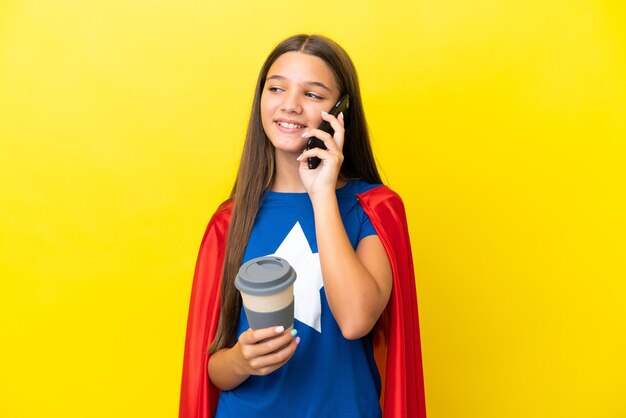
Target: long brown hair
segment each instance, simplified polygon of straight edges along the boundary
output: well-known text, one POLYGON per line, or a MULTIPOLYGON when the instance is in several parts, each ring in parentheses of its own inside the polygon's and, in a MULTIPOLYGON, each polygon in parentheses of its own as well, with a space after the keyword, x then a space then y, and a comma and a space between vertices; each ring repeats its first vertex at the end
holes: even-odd
POLYGON ((226 247, 224 265, 222 275, 220 315, 216 336, 210 347, 210 353, 235 345, 238 320, 242 304, 241 297, 234 284, 236 275, 242 262, 244 253, 264 192, 269 189, 274 179, 275 163, 274 148, 264 132, 261 120, 260 103, 267 75, 271 66, 283 53, 296 51, 316 56, 324 60, 334 73, 341 94, 350 94, 350 104, 345 115, 345 138, 343 150, 344 160, 340 170, 340 176, 345 179, 361 179, 370 183, 382 183, 372 152, 355 67, 346 52, 335 42, 323 36, 299 34, 288 38, 275 47, 262 66, 257 82, 244 146, 237 177, 230 196, 234 204, 226 247))

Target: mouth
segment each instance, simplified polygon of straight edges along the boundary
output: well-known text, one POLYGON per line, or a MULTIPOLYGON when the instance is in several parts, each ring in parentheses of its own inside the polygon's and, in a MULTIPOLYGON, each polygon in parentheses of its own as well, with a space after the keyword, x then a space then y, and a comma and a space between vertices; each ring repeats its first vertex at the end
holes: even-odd
POLYGON ((294 121, 279 120, 275 120, 274 123, 280 127, 287 130, 291 130, 293 131, 302 129, 306 127, 306 125, 301 124, 294 121))

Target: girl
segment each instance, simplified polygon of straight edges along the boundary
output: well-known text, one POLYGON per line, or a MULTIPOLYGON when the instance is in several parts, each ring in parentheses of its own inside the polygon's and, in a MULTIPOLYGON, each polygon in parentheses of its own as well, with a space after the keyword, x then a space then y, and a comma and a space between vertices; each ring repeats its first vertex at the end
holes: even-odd
POLYGON ((331 40, 321 36, 296 35, 283 41, 267 57, 259 76, 238 175, 229 200, 220 207, 211 219, 200 249, 193 286, 187 330, 180 409, 181 418, 236 417, 425 417, 421 358, 413 266, 404 211, 400 197, 381 183, 371 150, 355 68, 345 51, 331 40), (298 276, 295 285, 295 329, 289 332, 280 327, 250 330, 234 280, 240 265, 252 258, 272 254, 283 257, 294 267, 298 276), (346 93, 349 97, 349 107, 336 117, 326 113, 346 93), (303 151, 308 137, 320 138, 328 149, 316 148, 303 151), (332 125, 333 135, 315 128, 324 120, 332 125), (321 160, 319 167, 310 170, 307 161, 314 156, 321 160))

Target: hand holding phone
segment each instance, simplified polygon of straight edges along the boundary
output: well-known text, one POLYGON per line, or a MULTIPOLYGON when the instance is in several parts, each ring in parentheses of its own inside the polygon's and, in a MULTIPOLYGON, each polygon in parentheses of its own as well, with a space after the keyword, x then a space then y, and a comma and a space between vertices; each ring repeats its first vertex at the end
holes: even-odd
MULTIPOLYGON (((349 106, 349 95, 345 93, 328 113, 336 117, 343 111, 345 117, 345 111, 349 106)), ((327 149, 323 141, 315 137, 310 137, 307 142, 305 150, 309 150, 315 148, 327 149)), ((308 157, 308 169, 314 169, 318 167, 321 161, 319 157, 308 157)), ((316 128, 330 134, 332 134, 333 130, 329 122, 324 121, 316 128)))

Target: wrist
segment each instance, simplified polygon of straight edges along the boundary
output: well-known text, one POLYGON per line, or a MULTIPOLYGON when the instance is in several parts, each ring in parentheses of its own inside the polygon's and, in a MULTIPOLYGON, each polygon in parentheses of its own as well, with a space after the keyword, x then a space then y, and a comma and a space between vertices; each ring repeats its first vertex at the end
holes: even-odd
POLYGON ((247 365, 240 348, 239 341, 229 350, 230 357, 230 361, 232 366, 232 370, 235 375, 243 381, 248 378, 250 374, 248 370, 247 365))
POLYGON ((336 194, 336 189, 332 188, 326 189, 308 193, 314 209, 316 209, 321 206, 324 206, 330 203, 335 203, 335 205, 337 201, 336 194))

